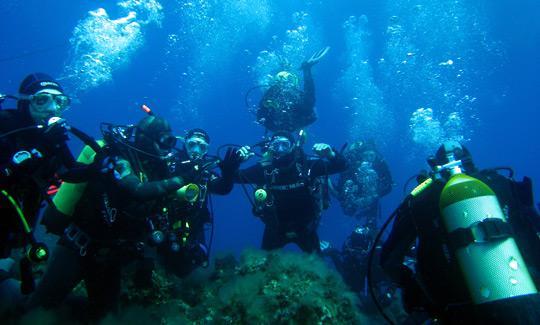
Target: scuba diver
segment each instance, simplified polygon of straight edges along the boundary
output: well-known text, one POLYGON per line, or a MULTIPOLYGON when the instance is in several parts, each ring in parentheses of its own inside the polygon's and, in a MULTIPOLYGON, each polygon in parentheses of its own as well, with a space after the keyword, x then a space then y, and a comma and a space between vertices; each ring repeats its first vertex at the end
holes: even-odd
POLYGON ((145 242, 148 236, 146 219, 164 208, 163 201, 177 197, 184 183, 181 178, 173 175, 175 165, 174 150, 177 141, 167 121, 150 113, 136 125, 118 126, 102 123, 103 140, 97 151, 85 146, 78 160, 84 163, 94 162, 100 166, 100 173, 86 183, 77 184, 63 183, 54 199, 54 204, 48 207, 42 221, 49 231, 61 236, 45 274, 27 305, 29 309, 37 307, 53 308, 61 304, 80 281, 84 280, 88 296, 88 318, 95 321, 118 307, 122 269, 133 261, 138 263, 135 282, 140 281, 142 286, 149 284, 154 261, 144 256, 145 242))
POLYGON ((345 214, 360 219, 365 219, 365 226, 371 230, 371 235, 377 228, 377 221, 380 214, 380 198, 388 194, 392 189, 393 183, 390 171, 386 162, 382 156, 377 150, 373 140, 363 141, 359 140, 352 144, 344 151, 344 155, 347 161, 349 166, 348 170, 340 174, 337 185, 331 187, 331 191, 338 199, 345 214))
POLYGON ((320 216, 327 202, 327 194, 326 189, 327 179, 321 180, 331 174, 339 173, 347 168, 346 162, 342 155, 326 144, 322 143, 314 144, 313 149, 318 158, 307 157, 302 148, 303 130, 297 142, 289 132, 281 131, 273 134, 268 143, 266 155, 256 165, 240 170, 235 178, 235 183, 248 184, 256 184, 255 199, 252 212, 264 222, 265 228, 262 243, 262 249, 271 250, 280 248, 291 242, 295 243, 305 252, 320 252, 317 230, 320 216))
MULTIPOLYGON (((341 251, 335 248, 331 247, 329 243, 325 241, 321 241, 321 248, 323 256, 330 257, 336 268, 349 288, 358 295, 364 307, 372 307, 372 300, 368 293, 367 282, 368 256, 374 242, 371 229, 366 226, 357 226, 347 238, 343 244, 341 251)), ((383 305, 389 305, 392 301, 394 294, 394 289, 389 281, 382 274, 380 268, 373 273, 380 275, 372 280, 377 290, 378 301, 383 305)), ((377 249, 377 255, 381 251, 377 249)))
POLYGON ((294 73, 287 71, 281 71, 275 75, 274 82, 264 94, 259 104, 256 114, 257 122, 264 126, 268 130, 273 132, 280 131, 286 131, 290 132, 297 131, 315 122, 317 118, 314 108, 315 102, 315 89, 311 69, 316 64, 327 54, 330 48, 326 47, 312 55, 309 59, 302 63, 301 67, 304 77, 304 91, 299 90, 299 79, 294 73))
POLYGON ((213 216, 208 207, 208 202, 211 194, 227 195, 233 189, 233 177, 239 167, 242 160, 239 150, 228 149, 223 160, 207 155, 210 139, 207 132, 201 129, 192 129, 185 135, 184 148, 178 153, 174 175, 181 178, 186 183, 191 184, 185 191, 185 199, 177 198, 168 201, 166 209, 148 219, 148 223, 151 230, 151 241, 157 248, 158 258, 168 271, 171 271, 179 277, 185 277, 199 266, 207 267, 211 242, 207 243, 205 236, 205 227, 210 225, 213 235, 213 216), (214 171, 218 166, 222 170, 220 175, 214 171))
MULTIPOLYGON (((37 241, 34 235, 34 229, 43 201, 49 201, 49 187, 58 185, 61 180, 77 182, 90 177, 90 167, 81 165, 76 162, 67 145, 68 132, 75 134, 75 129, 58 116, 70 105, 70 98, 64 94, 61 85, 50 76, 42 73, 34 73, 27 76, 21 83, 19 89, 19 96, 0 95, 0 103, 7 99, 17 99, 17 109, 4 109, 0 111, 0 216, 0 259, 9 259, 12 249, 24 248, 24 257, 19 260, 20 278, 20 289, 23 294, 29 294, 35 286, 32 274, 32 264, 47 260, 49 253, 45 244, 37 241)), ((2 287, 10 276, 2 276, 0 291, 4 291, 2 287)))
POLYGON ((425 313, 443 323, 537 324, 540 319, 540 301, 537 289, 540 283, 539 266, 540 241, 537 235, 540 218, 534 208, 531 180, 527 176, 521 181, 512 180, 513 171, 507 178, 496 171, 506 168, 478 170, 474 164, 468 150, 458 142, 448 141, 440 146, 435 156, 427 160, 434 173, 412 191, 392 216, 396 218, 391 232, 384 244, 380 259, 381 266, 394 283, 402 288, 402 299, 406 311, 412 315, 425 313), (409 249, 416 242, 417 261, 412 269, 402 264, 409 249))

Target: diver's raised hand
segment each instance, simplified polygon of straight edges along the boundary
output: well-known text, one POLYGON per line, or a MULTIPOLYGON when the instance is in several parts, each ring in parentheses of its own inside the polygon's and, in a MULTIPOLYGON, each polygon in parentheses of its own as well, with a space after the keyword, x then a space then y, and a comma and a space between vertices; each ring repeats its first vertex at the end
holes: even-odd
POLYGON ((310 58, 302 63, 301 68, 301 69, 306 70, 304 69, 309 69, 314 65, 318 63, 328 52, 331 48, 327 46, 313 54, 310 58))
POLYGON ((238 169, 242 160, 239 155, 238 150, 234 150, 233 148, 228 148, 224 157, 221 161, 220 160, 219 166, 224 174, 231 175, 235 173, 238 169))
POLYGON ((322 143, 318 143, 313 146, 313 149, 316 155, 322 158, 328 158, 330 159, 335 157, 335 153, 332 148, 328 144, 322 143))
POLYGON ((249 146, 243 146, 237 150, 237 154, 241 160, 241 162, 247 161, 249 159, 253 156, 254 156, 254 154, 249 146))
POLYGON ((48 122, 48 124, 45 129, 43 133, 43 138, 52 145, 58 145, 65 142, 69 139, 68 133, 69 127, 67 124, 66 120, 58 117, 52 117, 48 122))

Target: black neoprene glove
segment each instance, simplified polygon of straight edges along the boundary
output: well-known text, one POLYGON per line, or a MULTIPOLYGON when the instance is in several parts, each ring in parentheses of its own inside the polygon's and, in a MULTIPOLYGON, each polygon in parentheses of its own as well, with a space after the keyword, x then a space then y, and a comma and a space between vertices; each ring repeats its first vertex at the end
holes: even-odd
POLYGON ((242 159, 239 154, 238 151, 232 148, 228 148, 224 157, 223 160, 220 161, 219 166, 220 167, 222 171, 224 176, 232 176, 237 171, 240 166, 242 159))
POLYGON ((56 122, 48 126, 43 133, 44 139, 51 145, 55 147, 64 143, 69 139, 68 132, 68 126, 65 120, 61 119, 56 122))

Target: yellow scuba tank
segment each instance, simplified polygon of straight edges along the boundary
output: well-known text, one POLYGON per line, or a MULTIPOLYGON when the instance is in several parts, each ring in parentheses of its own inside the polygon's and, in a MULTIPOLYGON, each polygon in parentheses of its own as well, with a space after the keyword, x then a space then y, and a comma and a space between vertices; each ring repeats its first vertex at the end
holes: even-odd
MULTIPOLYGON (((54 203, 58 211, 66 215, 72 216, 76 205, 81 197, 88 183, 73 183, 63 182, 58 191, 53 199, 53 203, 54 203)), ((91 164, 93 161, 96 153, 93 149, 86 145, 82 150, 80 154, 77 159, 78 162, 86 164, 91 164)), ((105 145, 103 140, 100 140, 96 142, 101 146, 105 145)))
POLYGON ((456 257, 464 276, 469 291, 474 304, 480 304, 507 298, 537 293, 537 289, 532 280, 526 265, 514 239, 511 235, 510 226, 507 222, 494 191, 488 185, 477 179, 462 173, 457 173, 452 176, 443 188, 440 198, 440 209, 444 225, 449 235, 449 244, 454 248, 456 257))

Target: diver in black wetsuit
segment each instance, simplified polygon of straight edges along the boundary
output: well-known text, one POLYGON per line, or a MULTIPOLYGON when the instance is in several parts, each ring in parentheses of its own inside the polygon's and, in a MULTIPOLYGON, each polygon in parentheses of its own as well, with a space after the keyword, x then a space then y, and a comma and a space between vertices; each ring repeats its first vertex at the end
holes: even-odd
MULTIPOLYGON (((537 324, 540 319, 538 294, 518 293, 537 291, 528 287, 534 285, 524 279, 531 279, 536 286, 540 284, 539 263, 540 242, 537 235, 540 220, 533 203, 531 180, 526 177, 520 182, 501 175, 495 170, 478 170, 473 164, 468 150, 457 142, 449 141, 440 146, 435 157, 428 161, 435 173, 411 193, 396 211, 396 218, 391 232, 384 244, 380 259, 381 265, 393 282, 401 287, 404 307, 408 313, 427 312, 431 318, 436 318, 445 323, 493 323, 537 324), (475 198, 464 196, 477 185, 487 193, 494 191, 501 210, 492 209, 496 204, 490 198, 492 194, 475 198), (404 258, 417 240, 417 260, 414 271, 403 264, 404 258), (448 230, 446 224, 452 220, 463 222, 480 215, 483 220, 464 227, 448 230), (494 265, 488 266, 477 261, 490 252, 497 252, 492 259, 504 259, 494 265), (517 252, 512 250, 514 257, 504 258, 511 251, 507 245, 513 236, 524 262, 518 262, 517 252), (451 219, 443 219, 443 213, 453 212, 458 213, 451 219), (480 249, 486 250, 471 260, 467 254, 474 254, 480 249), (510 272, 505 280, 500 283, 498 276, 510 272), (450 206, 446 203, 449 199, 458 201, 450 206), (502 218, 494 218, 499 214, 492 211, 502 211, 502 218), (516 290, 509 298, 506 290, 516 290), (478 280, 465 282, 471 276, 478 280), (526 268, 531 277, 523 275, 526 268), (452 190, 444 188, 450 183, 452 190), (469 252, 463 256, 463 249, 469 252), (452 210, 460 206, 460 210, 452 210)), ((480 195, 477 189, 472 194, 480 195)))
POLYGON ((259 104, 257 112, 257 122, 266 127, 266 129, 274 132, 279 131, 286 131, 290 132, 297 131, 315 122, 317 118, 314 108, 315 102, 315 91, 311 68, 323 58, 330 49, 327 47, 315 53, 310 59, 302 63, 301 67, 304 77, 304 92, 299 89, 298 77, 293 73, 286 71, 278 72, 275 78, 275 82, 264 94, 259 104))
POLYGON ((45 213, 43 222, 49 230, 61 235, 47 270, 28 304, 28 309, 40 306, 51 308, 58 306, 81 280, 85 281, 89 302, 89 318, 96 321, 108 311, 115 310, 119 299, 121 272, 123 267, 134 261, 144 264, 138 270, 151 272, 153 262, 143 258, 143 251, 148 232, 146 223, 147 217, 163 209, 163 199, 167 197, 173 198, 184 183, 180 177, 171 175, 174 160, 173 149, 176 143, 176 138, 172 133, 168 122, 162 118, 151 115, 141 120, 136 127, 104 125, 104 147, 95 154, 84 149, 80 158, 92 161, 101 167, 99 176, 75 187, 66 187, 66 192, 62 187, 74 185, 63 183, 55 199, 55 209, 51 205, 45 213))
POLYGON ((241 159, 236 150, 228 149, 224 159, 220 160, 216 157, 211 157, 207 155, 210 138, 206 131, 199 129, 193 129, 188 132, 185 138, 184 147, 178 154, 174 175, 180 177, 186 183, 198 186, 198 195, 194 196, 189 200, 174 199, 168 201, 166 210, 149 218, 153 234, 152 239, 157 247, 158 257, 167 269, 180 277, 186 276, 198 266, 207 266, 210 248, 205 237, 205 226, 209 225, 213 228, 213 217, 208 208, 208 202, 211 194, 227 195, 233 188, 233 177, 240 165, 241 159), (218 166, 221 170, 221 176, 215 170, 218 166))
POLYGON ((235 182, 246 184, 255 184, 259 187, 255 194, 257 202, 254 207, 254 214, 262 219, 265 224, 262 246, 265 251, 280 248, 291 242, 295 243, 305 252, 315 252, 320 250, 317 231, 320 215, 324 207, 322 195, 324 191, 323 185, 327 183, 320 180, 321 177, 337 173, 346 169, 346 162, 342 155, 334 150, 327 144, 315 144, 313 148, 319 158, 315 159, 307 157, 298 142, 295 146, 294 138, 288 132, 276 132, 270 140, 268 155, 255 165, 238 172, 235 182))
MULTIPOLYGON (((321 247, 323 255, 331 258, 336 268, 352 291, 356 293, 365 307, 371 306, 371 298, 368 293, 367 281, 368 261, 368 256, 374 242, 374 238, 371 234, 372 230, 365 226, 363 227, 356 227, 352 233, 347 238, 343 244, 341 251, 330 247, 328 242, 321 241, 321 247)), ((375 292, 378 296, 378 301, 383 305, 388 305, 393 297, 394 291, 389 282, 382 274, 380 267, 371 272, 376 276, 371 280, 376 288, 375 292)), ((377 258, 381 250, 377 249, 377 258)))
MULTIPOLYGON (((60 84, 51 77, 42 73, 35 73, 26 77, 19 86, 19 97, 2 95, 2 101, 7 98, 17 99, 17 109, 6 109, 0 112, 0 258, 9 258, 13 248, 25 247, 27 251, 24 258, 20 260, 21 284, 22 293, 27 294, 35 288, 31 270, 31 262, 40 262, 48 259, 48 248, 42 243, 38 243, 34 237, 34 227, 43 202, 49 200, 48 187, 59 184, 60 178, 71 181, 80 181, 88 176, 89 168, 80 168, 73 157, 67 145, 69 127, 64 120, 57 117, 70 105, 70 99, 64 93, 60 84)), ((1 277, 0 292, 5 280, 9 279, 9 274, 1 277)))

